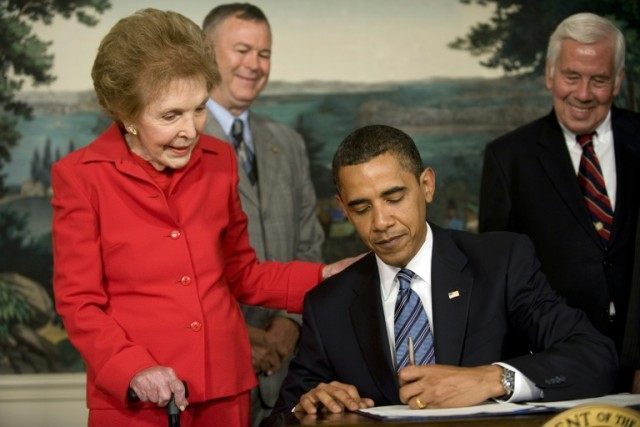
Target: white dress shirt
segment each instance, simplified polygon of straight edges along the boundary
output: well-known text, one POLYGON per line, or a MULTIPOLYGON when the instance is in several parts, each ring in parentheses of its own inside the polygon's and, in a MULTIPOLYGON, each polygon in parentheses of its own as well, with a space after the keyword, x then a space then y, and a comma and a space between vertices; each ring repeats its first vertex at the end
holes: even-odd
POLYGON ((252 153, 256 153, 252 141, 252 135, 249 124, 249 111, 245 110, 237 117, 233 115, 227 110, 211 98, 206 103, 207 107, 211 112, 220 125, 225 134, 229 137, 230 142, 232 142, 232 138, 231 131, 233 123, 235 119, 241 119, 243 123, 243 140, 247 147, 248 146, 252 153))
MULTIPOLYGON (((596 129, 596 134, 593 138, 593 147, 601 168, 612 210, 615 211, 617 177, 616 173, 615 154, 612 127, 611 126, 611 112, 610 110, 605 119, 596 129)), ((576 135, 570 131, 560 123, 563 133, 566 145, 568 149, 576 175, 578 174, 579 166, 583 149, 577 141, 576 135)))
MULTIPOLYGON (((435 338, 431 292, 433 241, 433 236, 431 228, 427 222, 427 235, 425 241, 416 254, 405 267, 416 274, 411 282, 411 287, 418 295, 426 312, 431 329, 435 338)), ((395 355, 395 342, 394 321, 395 307, 399 286, 396 276, 400 268, 385 264, 376 254, 376 259, 380 281, 382 304, 391 354, 395 355)), ((515 379, 514 392, 508 402, 534 400, 542 397, 542 391, 522 373, 508 364, 496 362, 497 364, 515 372, 515 379)), ((439 362, 435 353, 436 363, 439 362)))

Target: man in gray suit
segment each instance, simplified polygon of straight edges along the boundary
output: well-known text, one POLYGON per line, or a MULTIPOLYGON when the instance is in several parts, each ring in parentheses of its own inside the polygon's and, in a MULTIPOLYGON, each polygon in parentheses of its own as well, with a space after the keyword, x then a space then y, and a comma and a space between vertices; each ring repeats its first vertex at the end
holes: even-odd
MULTIPOLYGON (((294 130, 249 111, 250 106, 267 84, 270 69, 271 33, 267 18, 259 8, 249 4, 232 3, 219 6, 213 9, 204 20, 203 29, 213 49, 221 77, 221 83, 212 90, 208 106, 209 118, 204 132, 233 143, 238 155, 240 180, 238 189, 243 209, 248 216, 250 240, 260 260, 288 261, 293 259, 320 261, 324 234, 315 212, 316 198, 309 172, 309 163, 303 139, 294 130)), ((300 318, 283 312, 257 307, 244 306, 243 311, 248 328, 254 367, 259 379, 259 387, 252 391, 252 417, 254 426, 269 413, 275 402, 290 359, 298 341, 300 318)))

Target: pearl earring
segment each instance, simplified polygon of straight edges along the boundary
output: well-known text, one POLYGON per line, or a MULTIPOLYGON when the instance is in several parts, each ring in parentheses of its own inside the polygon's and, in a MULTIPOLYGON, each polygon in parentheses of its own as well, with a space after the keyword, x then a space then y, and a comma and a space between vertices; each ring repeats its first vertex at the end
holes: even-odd
POLYGON ((137 136, 138 132, 134 125, 127 125, 126 128, 127 132, 135 136, 137 136))

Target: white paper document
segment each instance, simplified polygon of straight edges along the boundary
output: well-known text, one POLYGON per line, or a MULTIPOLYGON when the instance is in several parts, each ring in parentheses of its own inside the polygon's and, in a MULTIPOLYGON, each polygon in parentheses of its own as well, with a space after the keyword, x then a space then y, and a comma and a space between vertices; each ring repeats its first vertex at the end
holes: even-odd
POLYGON ((531 402, 528 404, 543 407, 550 409, 562 410, 574 407, 580 405, 599 405, 604 404, 627 407, 640 405, 640 394, 623 394, 610 395, 594 398, 564 401, 546 402, 531 402))
POLYGON ((544 408, 520 404, 508 403, 499 403, 490 402, 470 407, 442 409, 412 409, 405 405, 397 405, 374 407, 360 410, 359 412, 379 418, 431 418, 454 417, 464 417, 480 415, 484 416, 510 414, 528 413, 544 411, 544 408))
POLYGON ((543 412, 557 412, 580 405, 592 404, 597 405, 607 404, 617 406, 640 406, 640 395, 626 394, 617 394, 595 398, 563 401, 545 402, 502 403, 488 402, 475 406, 459 408, 439 409, 412 409, 405 405, 382 406, 359 410, 358 412, 381 419, 428 418, 459 418, 478 416, 486 417, 490 416, 513 415, 543 412))

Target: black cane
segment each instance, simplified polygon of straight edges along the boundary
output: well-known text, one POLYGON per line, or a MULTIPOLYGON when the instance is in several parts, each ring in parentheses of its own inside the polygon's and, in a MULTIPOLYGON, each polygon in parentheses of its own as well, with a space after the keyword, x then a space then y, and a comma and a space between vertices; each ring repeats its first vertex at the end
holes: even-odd
POLYGON ((169 401, 166 408, 167 412, 168 420, 168 427, 180 427, 180 410, 175 403, 175 397, 173 392, 169 401))
MULTIPOLYGON (((166 408, 168 419, 168 427, 180 427, 180 414, 181 412, 175 402, 175 397, 173 393, 171 393, 171 396, 166 408)), ((128 399, 132 402, 140 401, 135 391, 131 387, 128 390, 128 399)), ((189 394, 187 385, 185 381, 182 382, 185 388, 185 397, 188 398, 189 394)))

